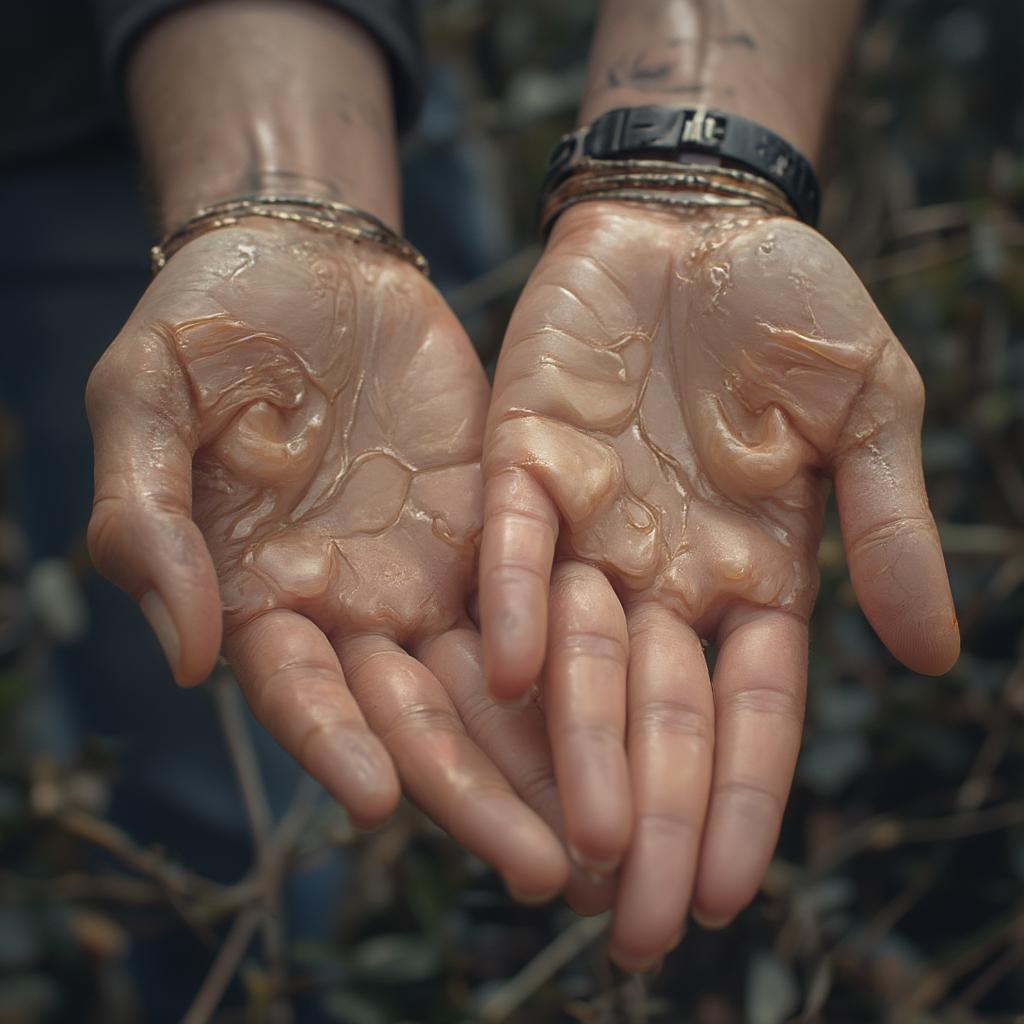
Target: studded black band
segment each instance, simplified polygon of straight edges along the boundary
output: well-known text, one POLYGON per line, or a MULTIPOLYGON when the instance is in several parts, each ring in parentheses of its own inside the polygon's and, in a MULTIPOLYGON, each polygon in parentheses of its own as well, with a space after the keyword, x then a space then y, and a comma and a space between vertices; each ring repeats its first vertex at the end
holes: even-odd
POLYGON ((617 159, 647 155, 660 159, 670 159, 692 153, 712 154, 765 178, 781 190, 804 222, 815 226, 820 208, 820 192, 817 180, 809 162, 798 150, 773 132, 740 116, 702 107, 684 107, 643 106, 613 109, 600 116, 590 125, 563 136, 554 149, 548 162, 544 186, 545 193, 549 193, 569 176, 582 159, 617 159))

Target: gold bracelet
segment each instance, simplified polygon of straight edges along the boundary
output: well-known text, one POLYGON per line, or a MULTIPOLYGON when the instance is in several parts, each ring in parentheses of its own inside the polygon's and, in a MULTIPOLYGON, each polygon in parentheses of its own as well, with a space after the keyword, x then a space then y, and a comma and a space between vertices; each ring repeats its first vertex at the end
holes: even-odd
POLYGON ((425 276, 429 276, 429 265, 424 256, 410 243, 374 215, 337 201, 302 195, 273 195, 257 194, 223 201, 201 208, 151 248, 151 262, 153 273, 157 273, 177 251, 190 241, 210 231, 235 225, 247 218, 260 217, 302 224, 320 230, 336 232, 356 242, 368 241, 410 263, 425 276))
POLYGON ((773 184, 758 176, 738 169, 698 163, 683 164, 656 160, 627 159, 623 160, 585 160, 546 198, 539 218, 542 237, 547 237, 554 223, 565 210, 582 202, 600 200, 689 207, 705 207, 760 208, 773 215, 796 217, 796 212, 784 193, 773 184))

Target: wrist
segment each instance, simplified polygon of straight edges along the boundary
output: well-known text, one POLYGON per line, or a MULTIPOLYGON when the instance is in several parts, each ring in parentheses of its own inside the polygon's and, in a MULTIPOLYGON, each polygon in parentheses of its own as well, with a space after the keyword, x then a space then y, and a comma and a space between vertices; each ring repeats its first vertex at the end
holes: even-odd
POLYGON ((861 11, 862 0, 789 0, 784 4, 756 3, 751 0, 725 0, 710 6, 691 0, 658 0, 640 5, 631 0, 605 0, 590 55, 588 81, 579 119, 582 126, 614 107, 654 105, 672 106, 699 105, 748 118, 784 138, 818 168, 832 100, 861 11))
MULTIPOLYGON (((815 170, 819 170, 828 117, 828 105, 808 99, 798 105, 764 89, 745 92, 733 87, 709 87, 696 99, 682 98, 671 93, 662 95, 621 89, 603 91, 593 100, 586 99, 579 110, 579 127, 587 126, 603 114, 619 107, 667 106, 674 107, 697 105, 741 117, 762 126, 783 139, 803 155, 815 170)), ((708 156, 697 156, 698 161, 718 159, 708 156)))
POLYGON ((713 227, 741 221, 746 223, 766 219, 763 211, 751 209, 740 212, 723 208, 671 207, 613 200, 595 200, 578 204, 566 210, 556 221, 547 240, 545 252, 555 252, 564 245, 576 246, 583 235, 588 239, 605 238, 610 242, 641 238, 653 248, 663 240, 674 248, 679 245, 680 233, 689 231, 703 233, 713 227))
POLYGON ((264 221, 292 227, 299 226, 356 243, 366 243, 405 261, 429 277, 429 268, 426 260, 410 243, 379 219, 368 213, 341 202, 300 195, 286 195, 278 196, 263 194, 223 201, 202 209, 186 220, 151 249, 153 272, 161 270, 175 252, 197 238, 207 234, 244 223, 264 221))
POLYGON ((139 43, 128 67, 127 88, 161 234, 174 229, 200 208, 248 194, 301 195, 340 201, 369 212, 397 230, 399 226, 399 182, 389 76, 384 56, 364 30, 340 13, 310 2, 268 5, 256 0, 219 0, 185 8, 158 22, 139 43))
POLYGON ((546 170, 540 213, 543 234, 564 209, 582 202, 602 199, 651 203, 656 205, 715 206, 738 208, 754 205, 815 224, 819 208, 819 187, 808 161, 785 140, 764 127, 739 116, 700 106, 644 106, 613 109, 588 126, 563 136, 553 150, 546 170), (713 165, 699 159, 708 154, 719 159, 713 165))

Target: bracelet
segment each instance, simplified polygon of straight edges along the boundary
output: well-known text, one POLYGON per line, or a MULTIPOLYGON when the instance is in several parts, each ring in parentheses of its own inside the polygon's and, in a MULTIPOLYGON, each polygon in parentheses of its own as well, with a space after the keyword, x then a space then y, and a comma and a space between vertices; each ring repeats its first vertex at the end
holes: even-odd
POLYGON ((338 233, 356 242, 368 241, 410 263, 425 276, 429 276, 429 265, 424 256, 410 243, 374 215, 337 201, 301 195, 268 195, 260 194, 221 201, 200 209, 151 248, 152 273, 157 273, 177 251, 194 238, 216 229, 236 225, 245 218, 260 217, 303 224, 316 229, 338 233))
POLYGON ((785 194, 771 182, 743 170, 698 163, 686 164, 654 160, 594 160, 584 157, 560 184, 543 196, 539 219, 541 235, 546 238, 554 223, 565 210, 581 202, 597 200, 634 202, 670 206, 760 208, 773 215, 795 217, 796 212, 785 194))
POLYGON ((613 109, 598 117, 592 124, 561 137, 548 161, 543 192, 546 198, 579 169, 600 161, 605 163, 633 158, 680 162, 680 158, 697 153, 718 157, 725 165, 719 171, 739 169, 767 183, 783 195, 798 218, 813 226, 816 222, 820 203, 820 190, 811 165, 799 151, 772 131, 740 116, 700 106, 688 107, 639 106, 613 109))

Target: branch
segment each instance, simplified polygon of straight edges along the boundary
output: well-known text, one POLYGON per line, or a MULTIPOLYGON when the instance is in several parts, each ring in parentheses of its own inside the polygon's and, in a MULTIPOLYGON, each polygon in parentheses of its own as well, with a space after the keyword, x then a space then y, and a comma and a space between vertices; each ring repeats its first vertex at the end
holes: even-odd
POLYGON ((246 951, 263 917, 262 907, 254 906, 241 912, 235 919, 224 943, 220 949, 190 1008, 182 1019, 182 1024, 206 1024, 212 1018, 246 951))
POLYGON ((54 816, 54 822, 64 831, 109 853, 129 868, 156 881, 167 896, 179 899, 194 899, 216 895, 223 887, 168 860, 162 854, 141 847, 125 832, 116 826, 82 810, 65 810, 54 816))
MULTIPOLYGON (((254 876, 225 891, 225 896, 248 903, 236 916, 227 937, 182 1024, 205 1024, 216 1010, 256 930, 265 919, 267 894, 277 895, 294 849, 317 806, 322 791, 314 779, 304 775, 300 780, 288 809, 266 844, 266 856, 254 876)), ((283 973, 279 979, 271 977, 273 998, 278 998, 286 989, 283 973)), ((280 1004, 273 1007, 275 1023, 290 1014, 289 1007, 280 1004)))
POLYGON ((499 1024, 508 1019, 516 1009, 531 997, 551 978, 584 949, 606 931, 611 917, 607 913, 589 918, 580 918, 564 931, 532 960, 515 976, 480 1002, 478 1009, 478 1020, 483 1024, 499 1024))
POLYGON ((1024 800, 1016 800, 975 810, 963 811, 937 817, 902 820, 885 815, 869 819, 858 825, 823 852, 812 867, 811 875, 817 879, 832 873, 839 865, 868 849, 885 850, 909 843, 950 841, 1024 824, 1024 800))
MULTIPOLYGON (((267 866, 268 848, 272 817, 264 782, 235 680, 226 672, 217 672, 210 682, 210 691, 218 714, 240 790, 252 837, 255 865, 261 876, 267 866)), ((261 923, 264 956, 272 991, 283 991, 286 983, 284 953, 284 914, 279 886, 265 885, 262 894, 263 913, 261 923)), ((287 1019, 288 1013, 282 1010, 278 1014, 287 1019)))
POLYGON ((969 938, 950 956, 928 973, 924 978, 895 1009, 893 1020, 909 1020, 939 1003, 961 977, 973 970, 1004 945, 1024 939, 1024 904, 1020 904, 999 920, 969 938))

